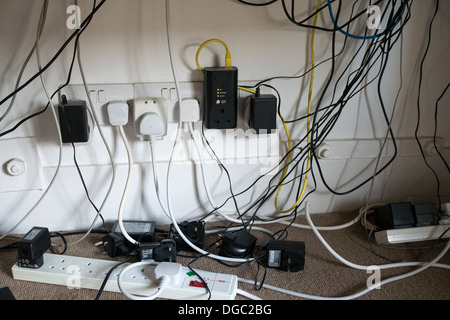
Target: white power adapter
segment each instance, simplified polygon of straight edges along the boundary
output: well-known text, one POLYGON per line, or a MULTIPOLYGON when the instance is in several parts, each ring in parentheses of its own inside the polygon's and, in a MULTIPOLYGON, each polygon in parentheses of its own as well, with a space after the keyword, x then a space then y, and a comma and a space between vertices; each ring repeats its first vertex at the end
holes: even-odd
POLYGON ((154 112, 150 112, 141 116, 138 123, 138 130, 141 135, 151 137, 160 137, 165 135, 166 131, 166 126, 162 119, 160 115, 154 112))
POLYGON ((155 276, 156 279, 159 280, 164 278, 168 281, 167 284, 175 286, 179 286, 182 283, 183 279, 183 270, 182 265, 178 263, 166 262, 162 262, 158 264, 154 270, 155 276))
POLYGON ((159 139, 163 137, 167 134, 166 103, 165 99, 149 98, 147 99, 137 99, 133 100, 133 112, 136 135, 143 140, 147 140, 151 137, 159 139))
POLYGON ((184 122, 196 122, 200 120, 200 108, 198 100, 194 98, 184 98, 182 104, 182 109, 180 113, 181 115, 181 121, 184 122))
POLYGON ((129 120, 129 107, 126 101, 112 101, 108 103, 107 110, 108 115, 111 125, 116 126, 123 126, 127 124, 129 120))

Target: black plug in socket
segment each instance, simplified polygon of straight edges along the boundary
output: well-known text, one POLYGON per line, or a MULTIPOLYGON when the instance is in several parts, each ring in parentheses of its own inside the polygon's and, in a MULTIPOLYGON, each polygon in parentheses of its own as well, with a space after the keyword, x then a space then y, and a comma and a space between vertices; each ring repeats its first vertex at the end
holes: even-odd
POLYGON ((268 267, 274 268, 278 268, 284 271, 289 272, 297 272, 304 269, 305 261, 305 243, 300 241, 289 241, 271 240, 266 244, 267 256, 267 263, 268 267))
POLYGON ((62 100, 58 107, 59 122, 62 138, 62 143, 83 143, 88 142, 90 133, 89 121, 88 116, 86 101, 81 101, 75 100, 67 101, 66 95, 62 95, 62 100))
MULTIPOLYGON (((199 221, 192 221, 190 222, 184 222, 178 225, 184 236, 192 243, 197 247, 202 249, 204 244, 205 230, 204 223, 199 221)), ((169 238, 175 240, 176 244, 177 251, 196 251, 189 246, 179 234, 173 224, 171 224, 169 234, 169 238)))
POLYGON ((250 97, 250 109, 249 124, 250 128, 254 129, 258 134, 265 133, 270 134, 276 132, 277 103, 277 99, 274 95, 270 94, 256 94, 250 97))
POLYGON ((113 257, 124 255, 128 250, 125 244, 125 240, 124 235, 113 232, 112 232, 102 238, 102 240, 103 246, 108 255, 108 256, 113 257))
POLYGON ((43 256, 45 252, 49 249, 51 245, 50 235, 48 229, 43 227, 34 227, 17 243, 18 251, 17 262, 19 267, 30 268, 36 269, 41 267, 44 261, 43 256))
POLYGON ((140 261, 153 260, 159 262, 176 262, 176 256, 177 250, 175 241, 172 239, 164 239, 160 242, 146 243, 140 243, 138 251, 140 261))
POLYGON ((237 124, 238 102, 238 69, 235 67, 208 67, 204 69, 204 119, 205 127, 209 129, 227 129, 236 128, 237 124))
POLYGON ((242 229, 242 230, 236 232, 230 233, 225 234, 222 238, 222 242, 220 247, 219 254, 223 256, 239 258, 243 258, 252 252, 255 246, 257 239, 256 237, 252 235, 246 230, 242 229))

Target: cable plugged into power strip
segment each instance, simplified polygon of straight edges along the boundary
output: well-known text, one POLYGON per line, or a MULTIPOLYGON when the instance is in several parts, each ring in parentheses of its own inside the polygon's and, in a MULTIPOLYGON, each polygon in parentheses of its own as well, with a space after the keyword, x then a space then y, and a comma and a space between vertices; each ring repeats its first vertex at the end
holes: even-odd
MULTIPOLYGON (((11 268, 14 280, 21 280, 66 286, 70 289, 81 288, 99 290, 109 270, 119 263, 115 261, 93 259, 44 253, 44 264, 38 269, 21 268, 16 264, 11 268)), ((204 284, 208 286, 212 300, 234 300, 236 295, 238 280, 237 276, 198 270, 193 271, 183 266, 180 271, 178 267, 171 264, 170 270, 163 271, 164 264, 157 271, 158 275, 167 274, 174 274, 174 281, 169 282, 159 296, 164 299, 185 300, 207 300, 210 294, 204 284)), ((155 271, 156 265, 147 265, 143 267, 131 269, 123 275, 122 284, 130 294, 149 296, 154 294, 159 284, 155 271)), ((121 292, 117 282, 120 273, 129 263, 117 267, 111 275, 106 283, 104 290, 112 292, 121 292)))
POLYGON ((395 244, 442 239, 446 239, 450 238, 450 220, 448 216, 448 212, 450 204, 443 204, 441 215, 439 215, 438 208, 433 204, 426 204, 412 205, 409 203, 395 203, 383 206, 375 210, 375 224, 385 230, 381 230, 374 233, 375 241, 380 244, 395 244))

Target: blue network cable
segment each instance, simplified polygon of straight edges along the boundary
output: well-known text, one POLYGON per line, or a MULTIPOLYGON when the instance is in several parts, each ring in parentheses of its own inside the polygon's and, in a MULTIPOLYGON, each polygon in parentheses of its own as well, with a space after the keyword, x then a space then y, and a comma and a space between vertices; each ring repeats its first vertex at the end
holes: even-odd
MULTIPOLYGON (((338 26, 337 25, 333 12, 331 2, 331 0, 328 0, 328 5, 330 16, 331 19, 336 29, 340 32, 348 37, 356 39, 365 40, 369 40, 377 38, 387 33, 388 31, 386 30, 382 33, 377 34, 370 36, 364 36, 354 35, 347 32, 343 30, 338 26)), ((391 30, 395 28, 400 22, 401 21, 401 17, 399 17, 397 21, 391 30)), ((402 15, 404 14, 406 6, 406 2, 403 5, 403 10, 402 15)))

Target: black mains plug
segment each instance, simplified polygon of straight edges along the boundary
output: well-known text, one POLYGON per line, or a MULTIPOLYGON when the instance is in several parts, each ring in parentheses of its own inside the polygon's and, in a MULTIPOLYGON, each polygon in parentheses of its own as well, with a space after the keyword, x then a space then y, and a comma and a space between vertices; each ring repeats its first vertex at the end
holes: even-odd
POLYGON ((88 142, 90 134, 90 130, 87 106, 85 101, 72 100, 68 101, 66 96, 62 95, 62 100, 58 107, 58 110, 60 129, 63 143, 84 143, 88 142))
POLYGON ((235 67, 208 67, 203 69, 204 71, 204 117, 205 127, 209 129, 229 129, 236 128, 237 124, 238 104, 238 69, 235 67))

